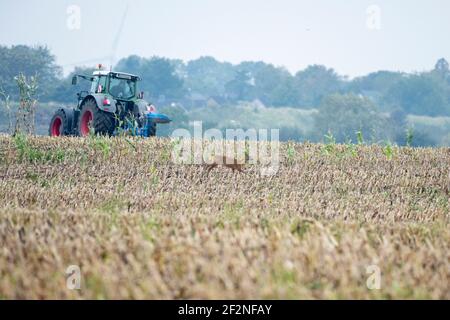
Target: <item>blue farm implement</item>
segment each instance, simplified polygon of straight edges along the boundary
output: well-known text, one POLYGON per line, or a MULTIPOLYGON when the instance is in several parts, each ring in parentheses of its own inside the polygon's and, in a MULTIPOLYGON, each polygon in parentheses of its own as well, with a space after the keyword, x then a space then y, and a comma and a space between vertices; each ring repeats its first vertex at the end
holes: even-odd
POLYGON ((148 137, 152 136, 154 132, 154 128, 157 124, 161 124, 168 123, 171 121, 166 115, 155 113, 146 113, 144 119, 145 119, 142 126, 135 125, 137 124, 131 120, 127 120, 127 122, 124 127, 117 130, 113 133, 116 135, 120 134, 120 131, 123 130, 129 133, 134 136, 148 137))

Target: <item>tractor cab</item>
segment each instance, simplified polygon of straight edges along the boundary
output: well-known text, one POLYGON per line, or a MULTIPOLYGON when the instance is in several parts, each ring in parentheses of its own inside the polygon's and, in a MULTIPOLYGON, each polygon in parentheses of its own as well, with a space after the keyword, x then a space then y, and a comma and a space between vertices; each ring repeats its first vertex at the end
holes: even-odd
POLYGON ((115 72, 111 72, 95 71, 93 75, 93 80, 91 86, 91 93, 102 93, 109 94, 115 99, 128 101, 136 98, 137 94, 137 83, 140 79, 139 77, 131 74, 115 72))
POLYGON ((93 72, 92 76, 78 75, 74 75, 72 79, 72 84, 76 85, 79 77, 80 78, 91 81, 90 94, 106 94, 111 95, 114 99, 128 101, 138 98, 142 98, 137 93, 137 81, 141 80, 138 76, 126 73, 109 71, 98 70, 93 72))

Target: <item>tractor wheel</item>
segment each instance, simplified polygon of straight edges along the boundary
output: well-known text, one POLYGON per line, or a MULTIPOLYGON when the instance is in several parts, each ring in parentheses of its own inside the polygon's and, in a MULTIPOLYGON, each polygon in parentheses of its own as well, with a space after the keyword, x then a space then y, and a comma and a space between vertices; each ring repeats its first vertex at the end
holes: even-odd
POLYGON ((78 125, 78 132, 80 136, 85 136, 89 135, 90 128, 93 128, 96 134, 105 135, 112 135, 114 131, 115 127, 115 120, 114 116, 110 113, 105 112, 99 109, 94 99, 88 99, 83 105, 81 109, 78 125))
POLYGON ((68 117, 64 109, 60 109, 55 112, 50 122, 49 131, 49 135, 54 137, 61 136, 66 136, 71 134, 71 128, 68 117))

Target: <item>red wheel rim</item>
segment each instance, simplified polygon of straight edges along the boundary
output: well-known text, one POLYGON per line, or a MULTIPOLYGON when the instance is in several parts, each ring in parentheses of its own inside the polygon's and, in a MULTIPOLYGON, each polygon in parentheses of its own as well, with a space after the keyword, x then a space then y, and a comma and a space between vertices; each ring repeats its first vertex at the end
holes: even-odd
POLYGON ((90 110, 86 110, 83 114, 81 120, 80 127, 81 135, 84 136, 88 135, 90 130, 89 131, 89 127, 92 121, 93 117, 93 115, 91 111, 90 110))
POLYGON ((51 128, 51 136, 59 136, 61 135, 61 131, 62 119, 60 117, 56 117, 53 122, 51 128))

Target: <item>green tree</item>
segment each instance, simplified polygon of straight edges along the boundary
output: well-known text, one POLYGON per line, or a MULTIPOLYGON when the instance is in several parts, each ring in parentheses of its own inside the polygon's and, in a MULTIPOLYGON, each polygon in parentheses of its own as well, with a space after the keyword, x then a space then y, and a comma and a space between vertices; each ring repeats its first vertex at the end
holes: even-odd
POLYGON ((391 128, 388 127, 388 119, 380 114, 374 104, 367 98, 350 94, 343 95, 339 94, 335 94, 323 99, 318 112, 314 117, 316 129, 316 138, 321 138, 328 133, 332 133, 338 143, 346 142, 349 138, 353 141, 357 141, 357 132, 360 131, 363 136, 376 141, 380 139, 386 139, 391 138, 392 134, 390 132, 391 128))
POLYGON ((379 71, 377 72, 371 73, 365 76, 356 78, 351 81, 348 88, 348 91, 357 94, 361 94, 365 96, 369 97, 379 106, 381 110, 388 112, 392 111, 393 105, 385 104, 383 99, 386 96, 389 89, 403 79, 405 75, 404 73, 387 71, 379 71))
POLYGON ((245 82, 240 81, 244 85, 249 85, 253 88, 244 90, 252 93, 244 100, 249 100, 257 98, 265 104, 271 106, 287 106, 296 104, 294 86, 294 77, 284 68, 278 67, 262 62, 243 62, 235 67, 238 73, 245 74, 247 78, 245 82))
POLYGON ((14 77, 19 74, 22 74, 26 77, 36 76, 39 87, 36 95, 42 100, 48 100, 55 87, 62 73, 62 69, 56 63, 54 57, 46 46, 38 46, 32 47, 24 45, 17 45, 9 47, 5 46, 0 46, 0 86, 10 95, 12 99, 17 100, 19 95, 14 77))
POLYGON ((231 64, 226 62, 220 62, 211 57, 200 57, 199 59, 193 60, 188 62, 185 68, 185 89, 190 92, 202 94, 207 97, 221 97, 225 96, 225 92, 226 90, 225 85, 236 77, 236 72, 231 64))
POLYGON ((438 60, 435 66, 434 71, 439 73, 445 76, 446 77, 448 76, 450 72, 449 68, 449 64, 446 59, 442 58, 438 60))
POLYGON ((436 73, 432 73, 415 74, 406 76, 389 88, 383 98, 384 105, 388 105, 393 109, 399 107, 409 114, 435 116, 450 116, 450 110, 449 98, 450 90, 448 83, 443 79, 439 77, 436 73))
POLYGON ((142 79, 139 85, 140 89, 146 93, 146 95, 152 99, 157 99, 163 96, 168 99, 175 99, 180 98, 183 94, 183 80, 177 76, 174 64, 169 59, 157 57, 153 57, 148 59, 139 57, 134 55, 119 61, 115 68, 117 70, 131 73, 139 75, 142 79))
POLYGON ((227 93, 227 97, 232 101, 242 101, 246 100, 247 101, 251 100, 255 98, 255 92, 254 87, 252 83, 252 80, 247 72, 243 71, 238 71, 234 79, 228 82, 225 86, 227 93))
POLYGON ((306 107, 314 107, 319 106, 323 98, 331 94, 341 92, 344 88, 345 84, 344 79, 337 74, 333 69, 329 69, 324 66, 318 65, 308 66, 305 70, 298 72, 295 76, 295 83, 297 103, 299 106, 306 107))

